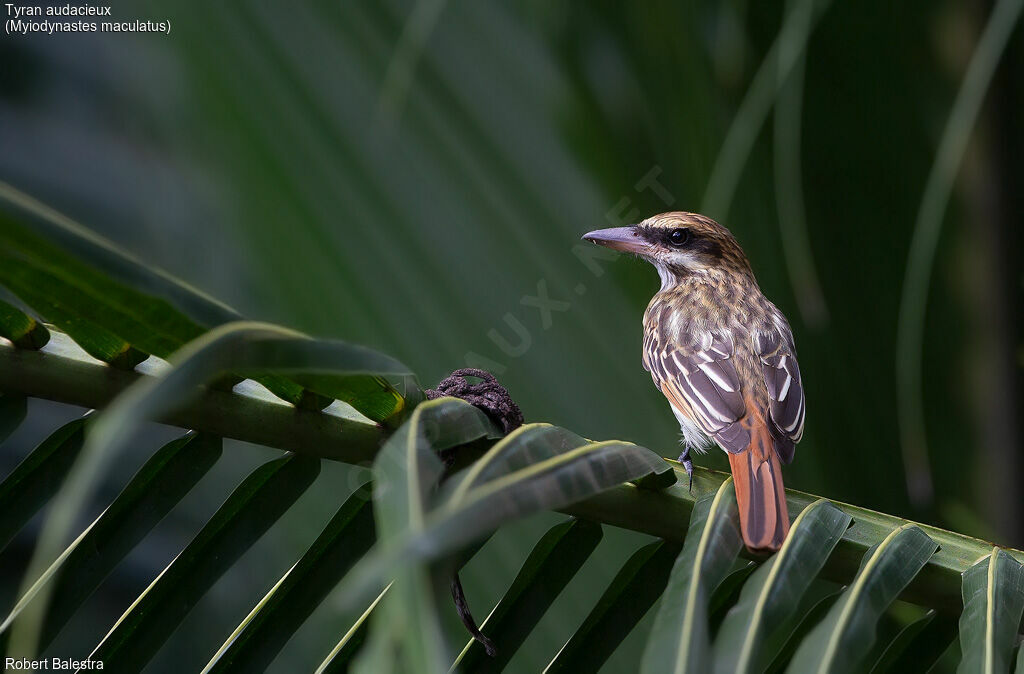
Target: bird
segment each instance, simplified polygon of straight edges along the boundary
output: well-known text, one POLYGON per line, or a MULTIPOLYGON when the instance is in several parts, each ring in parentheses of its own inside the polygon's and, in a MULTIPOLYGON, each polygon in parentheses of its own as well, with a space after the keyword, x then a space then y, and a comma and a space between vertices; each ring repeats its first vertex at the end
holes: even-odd
POLYGON ((691 450, 702 453, 713 443, 727 453, 734 483, 743 543, 752 553, 767 554, 779 550, 789 532, 789 521, 781 464, 790 464, 803 433, 806 408, 804 390, 791 329, 785 316, 761 291, 748 260, 733 234, 724 226, 701 214, 678 211, 652 216, 635 225, 590 231, 582 239, 619 251, 631 253, 655 266, 662 284, 644 312, 642 362, 659 390, 667 399, 682 431, 683 453, 678 457, 692 481, 691 450))

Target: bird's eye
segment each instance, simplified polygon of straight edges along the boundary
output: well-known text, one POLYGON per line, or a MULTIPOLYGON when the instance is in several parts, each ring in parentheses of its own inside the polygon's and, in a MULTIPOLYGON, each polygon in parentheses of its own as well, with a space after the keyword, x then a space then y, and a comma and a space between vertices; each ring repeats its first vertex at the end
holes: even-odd
POLYGON ((689 230, 685 228, 679 228, 672 231, 669 235, 669 243, 675 247, 681 247, 689 240, 690 236, 689 230))

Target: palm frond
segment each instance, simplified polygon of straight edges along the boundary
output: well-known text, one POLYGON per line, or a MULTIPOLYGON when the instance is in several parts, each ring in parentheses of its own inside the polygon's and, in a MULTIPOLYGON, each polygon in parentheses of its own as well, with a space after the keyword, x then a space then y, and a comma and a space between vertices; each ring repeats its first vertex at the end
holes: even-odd
POLYGON ((691 491, 677 465, 632 442, 591 440, 550 424, 528 424, 503 437, 488 415, 458 398, 425 401, 407 367, 382 353, 336 340, 318 340, 279 326, 241 321, 225 307, 130 259, 46 209, 0 189, 0 213, 20 226, 5 231, 8 254, 26 262, 23 270, 0 273, 0 282, 19 299, 56 323, 46 328, 15 305, 0 306, 7 342, 0 344, 0 433, 9 434, 25 417, 26 397, 45 398, 102 410, 59 427, 0 483, 0 543, 7 544, 46 505, 50 508, 20 597, 0 627, 0 645, 15 658, 45 650, 80 611, 86 600, 222 457, 221 437, 235 437, 288 452, 251 472, 97 643, 90 656, 116 671, 141 672, 223 573, 284 516, 317 479, 325 459, 374 466, 338 497, 343 504, 317 537, 272 587, 237 598, 246 618, 222 636, 204 671, 264 670, 319 606, 338 618, 338 638, 323 646, 321 671, 500 671, 515 666, 517 653, 614 526, 662 538, 641 546, 603 587, 590 612, 548 658, 547 672, 598 670, 659 601, 640 668, 644 671, 895 671, 914 658, 929 662, 963 653, 964 670, 1008 670, 1024 605, 1024 554, 932 527, 791 490, 786 499, 796 519, 784 548, 765 560, 742 549, 731 478, 715 471, 697 469, 691 491), (494 532, 523 517, 553 509, 573 516, 544 533, 480 628, 495 647, 493 657, 479 641, 450 635, 448 583, 494 532), (189 431, 157 450, 103 513, 68 543, 78 513, 95 491, 104 467, 119 458, 135 430, 156 419, 189 431), (69 307, 52 303, 76 287, 95 295, 93 326, 72 321, 69 307), (146 358, 136 365, 100 350, 96 327, 121 354, 138 352, 146 358), (274 396, 255 381, 303 391, 298 397, 274 396), (166 317, 163 337, 145 336, 166 317), (128 291, 138 310, 122 305, 128 291), (48 255, 63 262, 44 270, 48 255))

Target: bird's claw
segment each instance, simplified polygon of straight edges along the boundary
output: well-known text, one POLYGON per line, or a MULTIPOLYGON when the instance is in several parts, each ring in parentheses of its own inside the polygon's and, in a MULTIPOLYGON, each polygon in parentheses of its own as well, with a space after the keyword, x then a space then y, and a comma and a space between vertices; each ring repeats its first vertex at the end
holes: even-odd
POLYGON ((690 456, 689 448, 688 447, 679 455, 678 460, 683 466, 689 478, 689 484, 688 489, 691 494, 692 492, 693 466, 690 456))

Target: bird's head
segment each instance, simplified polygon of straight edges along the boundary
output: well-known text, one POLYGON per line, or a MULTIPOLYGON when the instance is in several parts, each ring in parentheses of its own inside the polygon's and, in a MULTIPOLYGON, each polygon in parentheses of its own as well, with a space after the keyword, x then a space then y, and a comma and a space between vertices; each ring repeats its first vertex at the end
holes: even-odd
POLYGON ((585 234, 582 239, 619 251, 633 253, 653 264, 661 276, 664 287, 684 278, 697 274, 732 273, 751 276, 750 266, 739 245, 728 229, 711 219, 698 214, 680 211, 655 215, 636 225, 598 230, 585 234))

